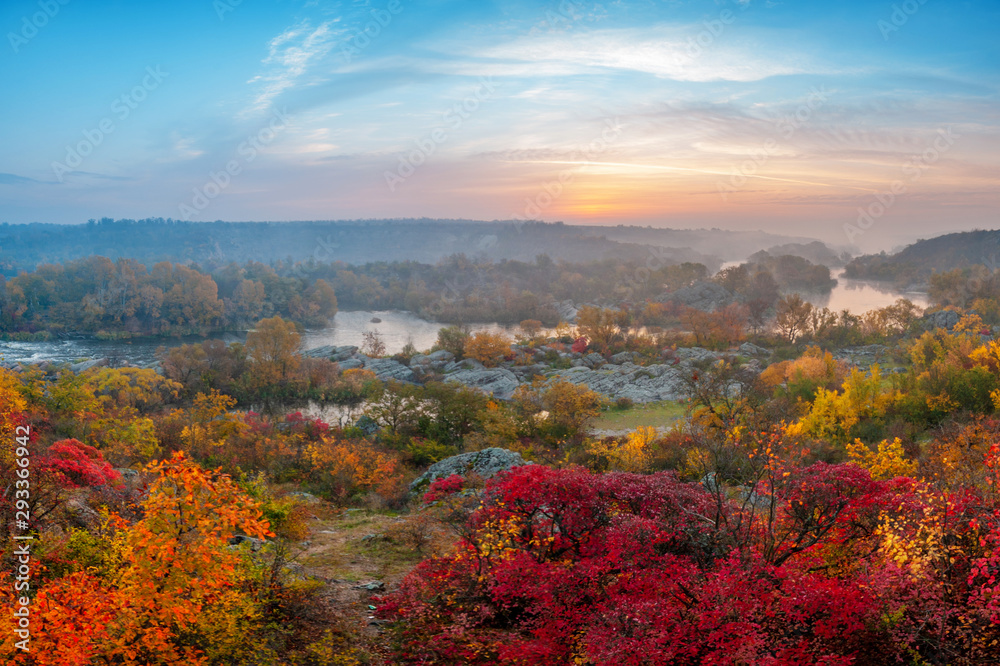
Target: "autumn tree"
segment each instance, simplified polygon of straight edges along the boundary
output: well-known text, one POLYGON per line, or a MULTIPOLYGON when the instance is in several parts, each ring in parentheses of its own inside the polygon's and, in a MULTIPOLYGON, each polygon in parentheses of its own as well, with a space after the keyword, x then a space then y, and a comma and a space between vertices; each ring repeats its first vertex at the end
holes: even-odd
POLYGON ((439 329, 435 345, 435 349, 439 349, 447 351, 453 354, 456 359, 461 359, 464 352, 464 346, 469 336, 469 332, 466 328, 459 326, 450 326, 439 329))
POLYGON ((601 308, 593 306, 584 306, 577 314, 577 329, 580 335, 586 337, 591 346, 606 352, 616 345, 623 344, 628 340, 629 320, 627 311, 601 308))
POLYGON ((476 360, 488 367, 495 367, 505 359, 511 352, 512 340, 506 334, 499 332, 483 331, 475 332, 465 340, 463 348, 463 356, 476 360))
POLYGON ((375 330, 363 332, 363 343, 361 349, 362 353, 373 358, 380 358, 386 354, 386 346, 384 340, 378 330, 374 329, 375 330))
POLYGON ((790 342, 794 342, 808 327, 810 316, 814 307, 808 302, 803 300, 798 294, 791 294, 780 299, 777 304, 776 325, 779 333, 790 342))

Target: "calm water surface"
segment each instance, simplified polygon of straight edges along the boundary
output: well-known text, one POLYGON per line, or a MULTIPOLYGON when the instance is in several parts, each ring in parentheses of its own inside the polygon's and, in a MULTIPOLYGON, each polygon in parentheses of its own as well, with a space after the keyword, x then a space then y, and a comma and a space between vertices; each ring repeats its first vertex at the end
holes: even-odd
MULTIPOLYGON (((388 353, 398 353, 410 341, 419 350, 427 350, 432 347, 443 324, 427 321, 405 311, 344 311, 337 314, 328 327, 306 331, 303 336, 303 349, 331 345, 336 346, 349 345, 362 346, 365 332, 377 331, 385 343, 388 353)), ((0 342, 0 359, 6 362, 39 362, 43 361, 74 362, 85 359, 108 357, 138 365, 150 364, 156 360, 158 348, 202 341, 203 337, 123 341, 103 341, 88 339, 57 340, 44 342, 0 342)), ((833 272, 839 283, 829 295, 805 295, 813 304, 837 312, 846 309, 856 314, 893 304, 898 298, 906 297, 922 308, 927 306, 927 294, 916 292, 901 293, 870 282, 844 279, 840 270, 833 272)), ((471 325, 473 331, 483 330, 515 332, 515 328, 488 323, 471 325)), ((246 336, 232 334, 221 337, 227 342, 242 341, 246 336)))

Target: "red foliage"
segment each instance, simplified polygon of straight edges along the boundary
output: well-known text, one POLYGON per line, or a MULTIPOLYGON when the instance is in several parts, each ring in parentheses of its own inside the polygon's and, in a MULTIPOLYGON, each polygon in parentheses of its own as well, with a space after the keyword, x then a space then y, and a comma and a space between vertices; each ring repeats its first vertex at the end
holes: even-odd
POLYGON ((75 439, 64 439, 56 442, 51 445, 42 461, 42 467, 55 473, 66 487, 74 488, 115 484, 121 482, 121 475, 110 466, 100 451, 75 439))
POLYGON ((319 418, 307 418, 302 413, 297 411, 286 415, 283 427, 293 434, 302 436, 306 441, 317 442, 330 433, 330 425, 319 418))
POLYGON ((433 502, 455 493, 461 490, 465 483, 465 479, 456 473, 448 477, 436 479, 430 485, 427 493, 424 494, 423 501, 425 504, 433 502))
POLYGON ((735 506, 722 505, 700 485, 680 482, 673 473, 595 475, 579 469, 556 470, 536 465, 520 467, 488 484, 481 508, 470 517, 456 554, 423 562, 403 583, 399 592, 382 600, 380 615, 398 622, 399 649, 394 656, 399 663, 477 664, 746 664, 848 664, 863 651, 883 649, 874 630, 882 607, 863 579, 830 576, 806 547, 814 535, 848 534, 864 521, 864 508, 879 491, 864 472, 842 466, 813 466, 786 480, 778 513, 789 520, 775 539, 761 540, 783 563, 764 557, 751 540, 752 553, 741 550, 724 526, 739 522, 735 506))
POLYGON ((572 343, 571 350, 576 353, 583 353, 587 351, 589 345, 588 341, 586 337, 579 337, 572 343))

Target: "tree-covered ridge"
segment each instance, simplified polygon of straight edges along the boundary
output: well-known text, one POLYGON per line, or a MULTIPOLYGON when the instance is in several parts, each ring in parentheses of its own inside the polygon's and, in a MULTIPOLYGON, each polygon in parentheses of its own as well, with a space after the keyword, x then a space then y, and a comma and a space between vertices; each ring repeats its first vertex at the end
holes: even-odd
POLYGON ((894 254, 883 253, 858 257, 847 264, 845 276, 851 278, 890 281, 901 287, 927 284, 933 274, 961 270, 967 273, 980 267, 994 273, 1000 264, 1000 230, 978 230, 967 232, 959 232, 919 241, 894 254))
MULTIPOLYGON (((176 263, 194 262, 210 271, 230 263, 299 261, 364 263, 382 261, 416 261, 432 264, 449 255, 463 253, 496 261, 506 259, 529 260, 542 252, 567 261, 590 261, 614 257, 645 262, 651 254, 649 248, 639 243, 613 241, 587 227, 575 227, 560 223, 414 219, 268 222, 187 222, 169 219, 117 220, 105 218, 78 225, 32 224, 22 225, 0 224, 0 272, 8 277, 46 263, 61 263, 94 255, 133 259, 148 266, 164 261, 176 263)), ((697 252, 688 247, 665 243, 655 251, 655 256, 673 262, 691 260, 717 265, 710 251, 697 252)), ((702 236, 729 238, 731 232, 704 231, 702 236)), ((774 242, 785 240, 776 236, 774 242)))

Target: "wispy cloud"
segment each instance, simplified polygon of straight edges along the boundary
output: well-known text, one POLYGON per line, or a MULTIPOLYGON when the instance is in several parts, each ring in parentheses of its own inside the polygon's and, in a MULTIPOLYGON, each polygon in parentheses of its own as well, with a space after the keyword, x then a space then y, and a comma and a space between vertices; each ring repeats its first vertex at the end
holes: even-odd
POLYGON ((528 35, 502 43, 480 48, 465 44, 465 55, 474 57, 456 62, 441 61, 439 66, 455 68, 474 67, 478 73, 501 73, 505 69, 514 68, 514 73, 537 76, 583 74, 599 69, 625 70, 650 74, 661 78, 689 82, 733 81, 744 82, 758 81, 773 76, 819 72, 820 68, 808 62, 800 55, 778 53, 776 49, 769 49, 766 56, 752 47, 739 44, 724 33, 703 47, 693 41, 699 34, 699 27, 687 28, 674 25, 662 25, 650 28, 629 28, 596 30, 560 35, 528 35))
POLYGON ((247 112, 258 112, 269 107, 274 99, 293 86, 307 72, 310 67, 329 53, 336 41, 336 32, 332 27, 337 21, 333 20, 324 22, 315 28, 306 20, 288 28, 271 40, 268 45, 268 55, 261 61, 267 71, 252 78, 248 83, 261 85, 261 89, 247 112))
POLYGON ((48 181, 42 181, 31 178, 8 173, 0 173, 0 185, 12 185, 35 184, 53 184, 48 181))

